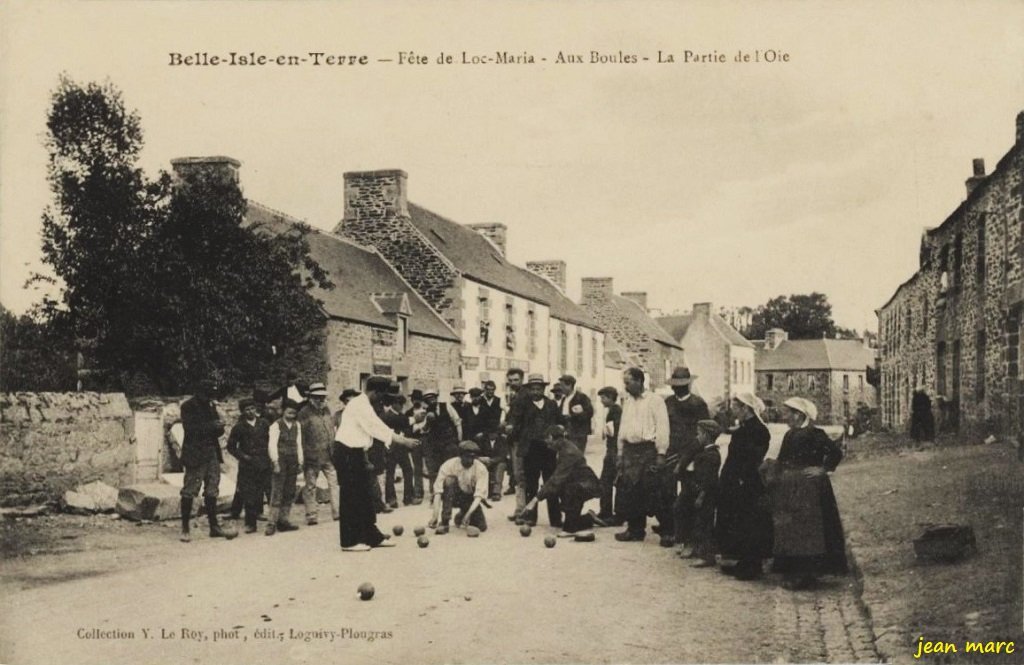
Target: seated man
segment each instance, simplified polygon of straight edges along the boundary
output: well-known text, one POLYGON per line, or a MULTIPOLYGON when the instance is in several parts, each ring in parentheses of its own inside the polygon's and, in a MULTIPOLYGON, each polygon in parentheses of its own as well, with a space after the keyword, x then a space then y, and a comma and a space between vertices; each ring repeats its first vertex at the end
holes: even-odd
POLYGON ((500 501, 502 497, 502 488, 508 464, 508 446, 505 436, 496 430, 479 434, 473 439, 481 449, 479 460, 487 467, 489 473, 490 485, 489 497, 491 501, 500 501))
POLYGON ((459 445, 460 455, 444 462, 439 468, 433 489, 434 495, 434 515, 429 524, 430 528, 436 528, 436 535, 442 535, 448 533, 453 506, 461 511, 455 518, 456 528, 465 524, 477 527, 482 532, 488 529, 481 505, 486 500, 489 480, 486 466, 476 458, 481 450, 475 442, 464 441, 459 445))
POLYGON ((555 425, 548 428, 545 440, 546 445, 557 454, 557 462, 553 475, 542 485, 537 494, 527 505, 527 510, 534 510, 538 502, 550 498, 558 498, 560 508, 564 514, 563 530, 557 537, 570 537, 585 534, 595 524, 602 526, 606 525, 592 510, 582 515, 583 506, 588 500, 600 497, 601 491, 599 479, 593 470, 588 465, 582 452, 568 437, 566 428, 561 425, 555 425))

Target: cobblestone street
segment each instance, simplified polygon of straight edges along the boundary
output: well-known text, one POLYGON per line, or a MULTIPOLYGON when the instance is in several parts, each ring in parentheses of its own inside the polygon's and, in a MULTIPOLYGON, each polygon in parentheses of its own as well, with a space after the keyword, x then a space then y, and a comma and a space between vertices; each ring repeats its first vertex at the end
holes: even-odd
POLYGON ((334 522, 275 536, 243 535, 230 543, 198 536, 188 547, 177 542, 175 529, 147 527, 166 544, 160 557, 149 557, 137 568, 121 557, 117 572, 15 591, 7 596, 11 608, 3 624, 4 662, 31 663, 67 662, 92 663, 145 662, 173 657, 179 661, 231 663, 324 662, 541 662, 877 662, 870 627, 857 603, 853 577, 827 579, 819 590, 793 593, 780 588, 773 574, 757 582, 741 582, 712 570, 691 568, 649 535, 644 544, 615 542, 612 529, 599 529, 597 543, 558 542, 554 549, 545 549, 542 538, 553 530, 542 524, 526 539, 504 517, 514 504, 508 496, 487 513, 491 528, 478 539, 469 539, 461 529, 444 536, 431 535, 428 549, 417 548, 411 530, 429 519, 426 507, 407 507, 379 518, 382 529, 404 525, 397 547, 360 554, 340 552, 334 522), (132 632, 131 638, 109 639, 84 637, 89 630, 132 632), (361 603, 355 589, 367 580, 376 586, 376 597, 361 603), (236 630, 238 638, 214 641, 216 630, 236 630), (314 632, 349 630, 345 637, 314 632), (374 631, 391 635, 368 640, 374 631))

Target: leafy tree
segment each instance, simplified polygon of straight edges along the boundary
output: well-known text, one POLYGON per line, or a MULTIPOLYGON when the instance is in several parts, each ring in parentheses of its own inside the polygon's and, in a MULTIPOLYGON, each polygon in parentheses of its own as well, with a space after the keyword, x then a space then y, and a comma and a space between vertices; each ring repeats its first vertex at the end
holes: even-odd
POLYGON ((755 308, 751 325, 744 333, 748 339, 764 339, 766 331, 776 327, 786 331, 790 339, 811 339, 827 337, 856 338, 856 332, 836 326, 832 316, 832 307, 825 294, 814 292, 808 294, 780 295, 755 308))
POLYGON ((235 180, 211 169, 191 168, 175 183, 166 172, 148 180, 136 163, 143 144, 139 115, 126 109, 119 91, 111 83, 81 86, 62 77, 48 116, 49 181, 56 201, 44 216, 44 257, 64 286, 61 301, 43 303, 47 318, 89 352, 89 362, 118 374, 124 380, 169 394, 186 392, 200 376, 215 375, 229 386, 257 381, 286 348, 293 356, 317 351, 324 319, 318 301, 308 292, 312 286, 332 287, 323 270, 310 258, 305 226, 262 230, 244 226, 246 203, 235 180))
POLYGON ((56 335, 53 328, 27 314, 19 317, 0 305, 0 392, 31 391, 66 391, 76 389, 76 357, 69 341, 56 335))

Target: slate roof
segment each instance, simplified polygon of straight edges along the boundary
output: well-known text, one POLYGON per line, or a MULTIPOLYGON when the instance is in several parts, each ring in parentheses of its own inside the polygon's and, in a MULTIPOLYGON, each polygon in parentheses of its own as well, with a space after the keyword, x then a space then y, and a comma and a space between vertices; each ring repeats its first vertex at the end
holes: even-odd
POLYGON ((757 345, 755 371, 820 370, 842 370, 861 371, 875 364, 875 354, 873 349, 865 348, 861 340, 812 339, 814 340, 785 340, 774 350, 766 350, 761 342, 757 345))
MULTIPOLYGON (((712 313, 709 320, 712 328, 731 345, 749 348, 753 348, 753 344, 745 338, 722 317, 716 313, 712 313)), ((693 313, 659 317, 655 320, 675 339, 681 341, 686 334, 693 321, 693 313)))
MULTIPOLYGON (((311 255, 328 274, 335 288, 326 290, 315 287, 311 293, 323 302, 323 307, 328 316, 395 330, 396 326, 393 318, 384 314, 374 300, 386 307, 394 305, 395 294, 407 294, 411 314, 407 320, 410 333, 461 342, 457 335, 376 250, 312 228, 307 236, 311 255)), ((250 226, 258 225, 274 233, 285 233, 293 229, 301 220, 249 200, 244 223, 250 226)))
POLYGON ((603 330, 588 313, 570 299, 548 280, 526 269, 509 262, 489 240, 477 231, 453 221, 410 202, 408 208, 413 225, 425 235, 429 242, 463 274, 479 282, 548 306, 552 317, 599 331, 603 330))
POLYGON ((626 316, 652 339, 662 344, 680 349, 682 348, 676 340, 660 325, 652 318, 642 306, 630 299, 616 294, 612 294, 610 301, 622 315, 626 316))

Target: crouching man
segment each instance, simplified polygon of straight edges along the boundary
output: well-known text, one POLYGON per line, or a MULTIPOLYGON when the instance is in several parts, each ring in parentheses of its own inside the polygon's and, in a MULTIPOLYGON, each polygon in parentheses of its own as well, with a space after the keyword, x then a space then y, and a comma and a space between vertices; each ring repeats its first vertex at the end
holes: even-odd
POLYGON ((577 444, 568 438, 566 428, 561 425, 550 426, 546 432, 545 443, 557 456, 556 467, 551 477, 545 481, 535 497, 526 505, 528 510, 534 510, 538 502, 549 498, 557 498, 560 509, 564 514, 563 523, 564 527, 557 537, 570 537, 586 534, 593 525, 607 526, 592 510, 583 515, 582 510, 587 500, 601 497, 601 484, 595 472, 590 468, 577 444))
POLYGON ((455 527, 460 527, 464 524, 476 527, 482 532, 488 529, 482 506, 487 497, 489 478, 487 467, 477 459, 480 452, 479 446, 471 441, 463 441, 459 446, 460 455, 444 462, 439 468, 433 489, 434 495, 433 509, 435 513, 428 526, 436 529, 436 535, 448 534, 453 506, 461 511, 455 518, 455 527))

